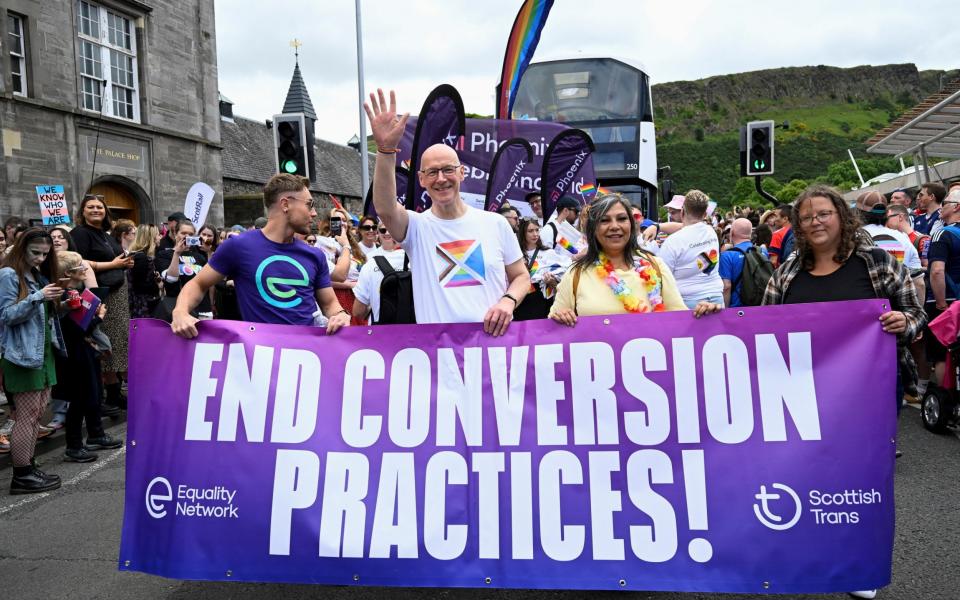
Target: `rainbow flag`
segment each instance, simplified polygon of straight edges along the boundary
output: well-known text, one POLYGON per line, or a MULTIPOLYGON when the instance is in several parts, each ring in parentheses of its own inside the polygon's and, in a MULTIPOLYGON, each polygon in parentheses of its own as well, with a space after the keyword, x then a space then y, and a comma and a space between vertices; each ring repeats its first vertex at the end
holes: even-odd
POLYGON ((601 186, 597 190, 600 195, 605 195, 609 194, 614 193, 611 189, 601 186))
POLYGON ((597 190, 596 186, 591 183, 587 183, 581 186, 581 194, 584 198, 588 198, 593 196, 596 194, 597 190))
POLYGON ((499 119, 509 119, 514 103, 519 82, 532 58, 554 0, 524 0, 515 20, 506 48, 497 99, 497 111, 499 119))
POLYGON ((576 245, 572 242, 566 238, 562 236, 558 236, 556 243, 556 245, 562 248, 571 254, 576 255, 579 251, 576 245))

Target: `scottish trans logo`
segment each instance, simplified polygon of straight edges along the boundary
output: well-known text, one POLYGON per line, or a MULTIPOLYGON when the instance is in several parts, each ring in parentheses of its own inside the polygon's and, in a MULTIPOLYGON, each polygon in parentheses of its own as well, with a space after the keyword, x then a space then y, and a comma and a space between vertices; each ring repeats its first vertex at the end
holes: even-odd
POLYGON ((478 240, 461 240, 437 244, 436 251, 441 261, 440 266, 443 269, 437 280, 446 288, 461 287, 483 285, 485 278, 485 267, 482 246, 478 240))
POLYGON ((273 255, 263 260, 257 268, 255 276, 257 289, 263 300, 272 306, 279 308, 294 308, 302 302, 302 298, 298 297, 296 288, 309 286, 309 278, 306 269, 298 262, 292 258, 284 255, 273 255), (274 263, 287 263, 292 266, 298 276, 291 277, 290 269, 274 263), (273 275, 268 274, 269 270, 273 275))
POLYGON ((759 502, 753 504, 755 515, 761 524, 772 530, 781 531, 792 528, 800 519, 802 512, 801 500, 795 491, 787 485, 774 482, 771 486, 773 491, 768 492, 767 486, 761 484, 759 493, 753 497, 759 502))

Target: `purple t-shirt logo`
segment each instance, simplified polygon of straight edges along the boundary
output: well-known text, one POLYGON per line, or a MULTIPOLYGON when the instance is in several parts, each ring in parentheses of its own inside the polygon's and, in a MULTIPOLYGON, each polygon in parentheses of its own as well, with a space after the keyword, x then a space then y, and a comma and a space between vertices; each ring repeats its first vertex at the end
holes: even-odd
POLYGON ((302 302, 302 298, 297 297, 295 288, 308 286, 310 282, 307 272, 301 264, 291 257, 283 255, 273 255, 263 260, 256 270, 255 279, 257 289, 262 299, 269 304, 278 308, 294 308, 302 302), (300 277, 295 279, 287 277, 264 276, 268 266, 277 261, 289 263, 299 272, 300 277), (284 290, 277 286, 285 286, 284 290))

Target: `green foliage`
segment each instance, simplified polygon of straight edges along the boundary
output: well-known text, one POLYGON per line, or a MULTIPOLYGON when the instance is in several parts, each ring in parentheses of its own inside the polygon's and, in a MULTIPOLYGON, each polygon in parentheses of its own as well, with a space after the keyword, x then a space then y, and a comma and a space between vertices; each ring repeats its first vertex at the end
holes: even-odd
POLYGON ((792 180, 781 188, 777 197, 781 203, 791 203, 811 184, 808 181, 801 179, 792 180))

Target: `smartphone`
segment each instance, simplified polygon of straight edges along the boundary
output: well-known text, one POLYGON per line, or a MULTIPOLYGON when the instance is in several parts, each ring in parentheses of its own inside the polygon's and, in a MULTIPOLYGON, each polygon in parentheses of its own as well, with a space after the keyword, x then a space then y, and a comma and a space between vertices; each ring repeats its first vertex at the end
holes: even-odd
POLYGON ((201 246, 201 241, 199 236, 186 236, 186 246, 201 246))
POLYGON ((333 237, 339 236, 342 232, 342 219, 339 217, 330 217, 330 230, 333 237))

